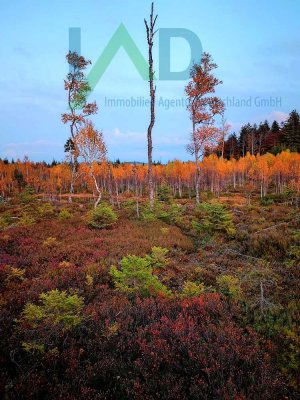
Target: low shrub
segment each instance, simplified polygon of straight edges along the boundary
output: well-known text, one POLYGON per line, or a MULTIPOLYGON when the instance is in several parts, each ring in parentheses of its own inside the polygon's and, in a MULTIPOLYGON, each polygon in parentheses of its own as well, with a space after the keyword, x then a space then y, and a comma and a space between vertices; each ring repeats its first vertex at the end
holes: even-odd
POLYGON ((34 196, 35 192, 34 188, 30 187, 31 186, 26 186, 23 191, 19 194, 19 198, 21 202, 25 204, 28 203, 32 202, 34 200, 34 196))
POLYGON ((1 216, 0 217, 0 230, 6 228, 10 225, 12 224, 13 220, 10 215, 5 214, 1 216))
POLYGON ((159 201, 166 202, 170 201, 171 197, 172 197, 171 194, 169 186, 165 185, 163 185, 159 187, 157 191, 157 198, 159 201))
POLYGON ((149 204, 143 205, 141 212, 141 219, 145 221, 150 222, 157 220, 160 220, 168 224, 175 224, 180 222, 181 217, 183 213, 183 208, 182 206, 172 202, 168 204, 164 204, 163 202, 155 202, 153 207, 151 208, 149 204))
POLYGON ((160 232, 164 235, 168 235, 170 230, 168 229, 170 228, 162 227, 160 230, 160 232))
POLYGON ((44 217, 49 217, 53 216, 53 215, 55 211, 54 207, 49 203, 45 203, 43 204, 37 208, 37 209, 39 216, 44 217))
POLYGON ((167 248, 157 247, 152 247, 150 255, 146 256, 146 258, 149 262, 149 265, 154 268, 165 268, 169 261, 167 257, 165 256, 167 255, 169 251, 167 248))
POLYGON ((162 211, 160 206, 156 202, 152 208, 149 204, 149 203, 146 204, 141 207, 141 210, 140 215, 141 219, 147 222, 152 222, 157 220, 158 219, 157 215, 158 211, 158 207, 160 209, 159 213, 160 212, 162 211))
POLYGON ((32 216, 27 212, 23 212, 23 213, 19 221, 20 224, 24 226, 30 226, 34 224, 36 222, 34 217, 32 216))
POLYGON ((272 194, 268 194, 261 199, 259 203, 263 206, 266 206, 274 204, 282 204, 291 202, 296 193, 288 188, 286 188, 282 193, 272 194))
POLYGON ((159 219, 169 224, 176 224, 180 223, 183 212, 183 208, 182 206, 175 203, 172 203, 169 205, 157 215, 159 219))
POLYGON ((26 305, 22 313, 22 317, 19 322, 28 324, 33 328, 59 326, 64 330, 68 330, 76 326, 81 322, 83 317, 81 315, 84 304, 83 299, 76 294, 69 295, 64 291, 60 291, 56 289, 46 293, 42 293, 39 297, 40 305, 29 303, 26 305))
POLYGON ((72 218, 72 214, 67 210, 66 209, 62 209, 59 214, 58 217, 61 220, 67 220, 72 218))
POLYGON ((269 195, 267 195, 262 198, 261 197, 260 204, 262 206, 268 206, 274 204, 273 196, 269 195))
POLYGON ((218 276, 216 280, 221 292, 225 295, 231 297, 235 299, 240 299, 241 295, 241 291, 239 279, 231 275, 227 275, 226 274, 218 276))
POLYGON ((227 211, 224 205, 220 203, 202 203, 197 207, 196 212, 197 220, 192 221, 192 225, 195 230, 202 233, 206 233, 212 234, 217 232, 224 233, 231 237, 235 235, 236 231, 233 222, 231 212, 227 211))
POLYGON ((117 214, 115 213, 110 205, 106 203, 101 203, 103 204, 98 205, 98 207, 89 212, 87 218, 87 225, 92 228, 99 229, 101 229, 109 227, 113 225, 117 220, 117 214))
POLYGON ((120 263, 120 269, 118 269, 114 266, 111 267, 110 274, 113 280, 115 287, 122 292, 128 294, 138 294, 143 297, 148 297, 154 295, 160 295, 169 296, 171 293, 159 280, 157 276, 153 274, 153 269, 151 266, 151 262, 148 257, 127 256, 122 259, 120 263))
POLYGON ((182 291, 182 297, 188 297, 186 298, 196 297, 204 293, 205 291, 205 287, 203 283, 198 283, 191 281, 186 281, 184 284, 182 291))
POLYGON ((12 267, 7 267, 8 271, 6 279, 6 282, 12 282, 10 281, 17 282, 21 282, 25 279, 24 274, 25 276, 25 270, 23 269, 12 267))

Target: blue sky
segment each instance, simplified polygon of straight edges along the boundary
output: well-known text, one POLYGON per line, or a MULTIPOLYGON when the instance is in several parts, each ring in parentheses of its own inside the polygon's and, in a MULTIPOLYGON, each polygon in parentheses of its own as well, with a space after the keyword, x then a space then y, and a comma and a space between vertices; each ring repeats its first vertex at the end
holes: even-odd
MULTIPOLYGON (((63 87, 63 80, 68 70, 65 58, 69 44, 68 27, 80 27, 82 38, 82 55, 95 62, 119 25, 123 23, 143 54, 148 57, 143 18, 149 14, 150 0, 105 0, 0 0, 0 158, 22 158, 26 155, 33 160, 62 160, 64 156, 63 146, 68 136, 68 127, 61 123, 60 114, 66 110, 66 93, 63 87)), ((218 66, 217 75, 224 82, 217 92, 227 103, 226 118, 232 126, 232 130, 237 132, 243 123, 265 120, 283 120, 292 109, 300 110, 300 86, 299 82, 300 60, 300 0, 208 0, 155 0, 155 8, 158 14, 158 28, 186 28, 196 33, 202 42, 203 50, 211 53, 218 66), (232 105, 233 97, 236 102, 242 99, 248 102, 246 106, 240 107, 232 105), (266 105, 270 99, 274 100, 273 104, 266 105)), ((93 119, 96 127, 103 130, 111 159, 146 161, 146 132, 149 120, 149 110, 144 107, 114 108, 105 106, 105 99, 148 97, 148 85, 141 78, 124 51, 120 50, 98 84, 90 99, 98 101, 99 113, 93 119)), ((157 119, 153 134, 155 160, 167 161, 176 158, 189 159, 185 149, 192 125, 185 107, 165 108, 161 106, 157 108, 157 119)), ((157 80, 157 100, 183 99, 186 81, 161 81, 157 80)), ((189 46, 181 39, 171 39, 171 70, 184 69, 189 62, 190 53, 189 46)), ((158 71, 158 34, 154 50, 155 68, 158 71)))

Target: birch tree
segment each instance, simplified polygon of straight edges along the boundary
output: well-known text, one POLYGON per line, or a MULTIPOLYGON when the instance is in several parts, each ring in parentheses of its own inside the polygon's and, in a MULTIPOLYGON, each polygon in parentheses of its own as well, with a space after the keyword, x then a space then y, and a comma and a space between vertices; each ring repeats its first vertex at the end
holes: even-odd
POLYGON ((192 123, 192 131, 190 143, 186 149, 194 156, 196 167, 196 180, 195 184, 196 192, 196 201, 200 204, 200 160, 204 153, 205 148, 214 144, 219 137, 220 130, 216 129, 213 125, 215 121, 214 118, 217 114, 222 115, 224 111, 224 104, 222 100, 214 95, 216 86, 223 83, 213 75, 212 71, 217 68, 217 64, 213 63, 211 55, 207 53, 203 53, 201 60, 199 64, 194 64, 190 74, 190 80, 185 89, 189 102, 188 109, 192 123))
POLYGON ((69 155, 71 170, 71 176, 69 196, 69 201, 72 202, 72 195, 74 192, 74 185, 77 166, 78 151, 77 151, 75 143, 76 136, 80 128, 85 122, 87 117, 98 112, 98 108, 96 102, 90 103, 86 101, 91 89, 87 80, 83 72, 92 61, 86 60, 83 56, 79 56, 76 52, 69 52, 66 56, 67 61, 70 66, 70 71, 67 75, 64 81, 64 87, 68 94, 68 106, 69 110, 61 115, 62 122, 65 124, 69 123, 70 127, 70 136, 65 145, 65 150, 69 155))
POLYGON ((96 175, 96 171, 99 164, 106 162, 106 156, 107 152, 102 132, 96 130, 91 122, 87 121, 77 134, 75 140, 75 145, 78 150, 79 156, 82 157, 89 169, 89 174, 93 181, 95 189, 98 194, 95 204, 95 209, 101 200, 102 194, 102 190, 100 186, 97 181, 96 175))

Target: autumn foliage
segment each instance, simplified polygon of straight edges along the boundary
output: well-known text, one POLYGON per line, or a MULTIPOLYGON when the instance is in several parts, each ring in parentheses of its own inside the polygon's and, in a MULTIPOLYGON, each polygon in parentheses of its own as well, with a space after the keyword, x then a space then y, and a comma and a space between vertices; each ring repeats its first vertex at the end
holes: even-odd
MULTIPOLYGON (((262 197, 270 193, 282 193, 288 189, 299 193, 300 187, 300 154, 284 151, 277 155, 268 154, 255 156, 249 154, 237 160, 233 159, 228 160, 213 154, 203 159, 199 164, 201 171, 201 190, 208 190, 218 196, 223 192, 232 189, 248 191, 249 184, 253 187, 252 191, 259 190, 262 197)), ((36 194, 53 197, 57 197, 68 193, 71 177, 69 166, 65 163, 50 165, 43 163, 34 163, 27 159, 23 162, 19 161, 12 163, 0 160, 0 191, 3 198, 8 197, 21 191, 26 185, 32 188, 36 194)), ((110 168, 106 163, 97 163, 93 162, 88 164, 83 162, 79 166, 79 173, 75 185, 76 194, 91 193, 98 199, 99 193, 95 185, 95 179, 100 192, 108 193, 117 201, 119 196, 129 194, 140 197, 146 196, 147 190, 147 166, 140 164, 110 164, 110 168)), ((176 160, 165 165, 153 165, 153 177, 156 191, 167 184, 172 195, 179 197, 191 197, 195 192, 195 180, 196 168, 194 162, 183 162, 176 160)))

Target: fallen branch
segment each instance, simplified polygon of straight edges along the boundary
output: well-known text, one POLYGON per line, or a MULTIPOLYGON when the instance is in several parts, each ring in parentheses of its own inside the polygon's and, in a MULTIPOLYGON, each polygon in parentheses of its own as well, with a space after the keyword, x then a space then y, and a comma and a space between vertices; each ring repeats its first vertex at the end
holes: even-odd
POLYGON ((290 224, 287 222, 281 222, 283 223, 276 224, 271 226, 257 231, 252 234, 255 234, 265 231, 278 227, 279 226, 286 225, 290 224))
POLYGON ((255 232, 252 234, 255 234, 268 230, 275 228, 279 226, 286 225, 288 225, 293 222, 293 223, 295 222, 299 222, 300 220, 300 219, 295 219, 297 220, 290 221, 286 222, 288 221, 283 222, 273 225, 270 227, 265 228, 255 232))

